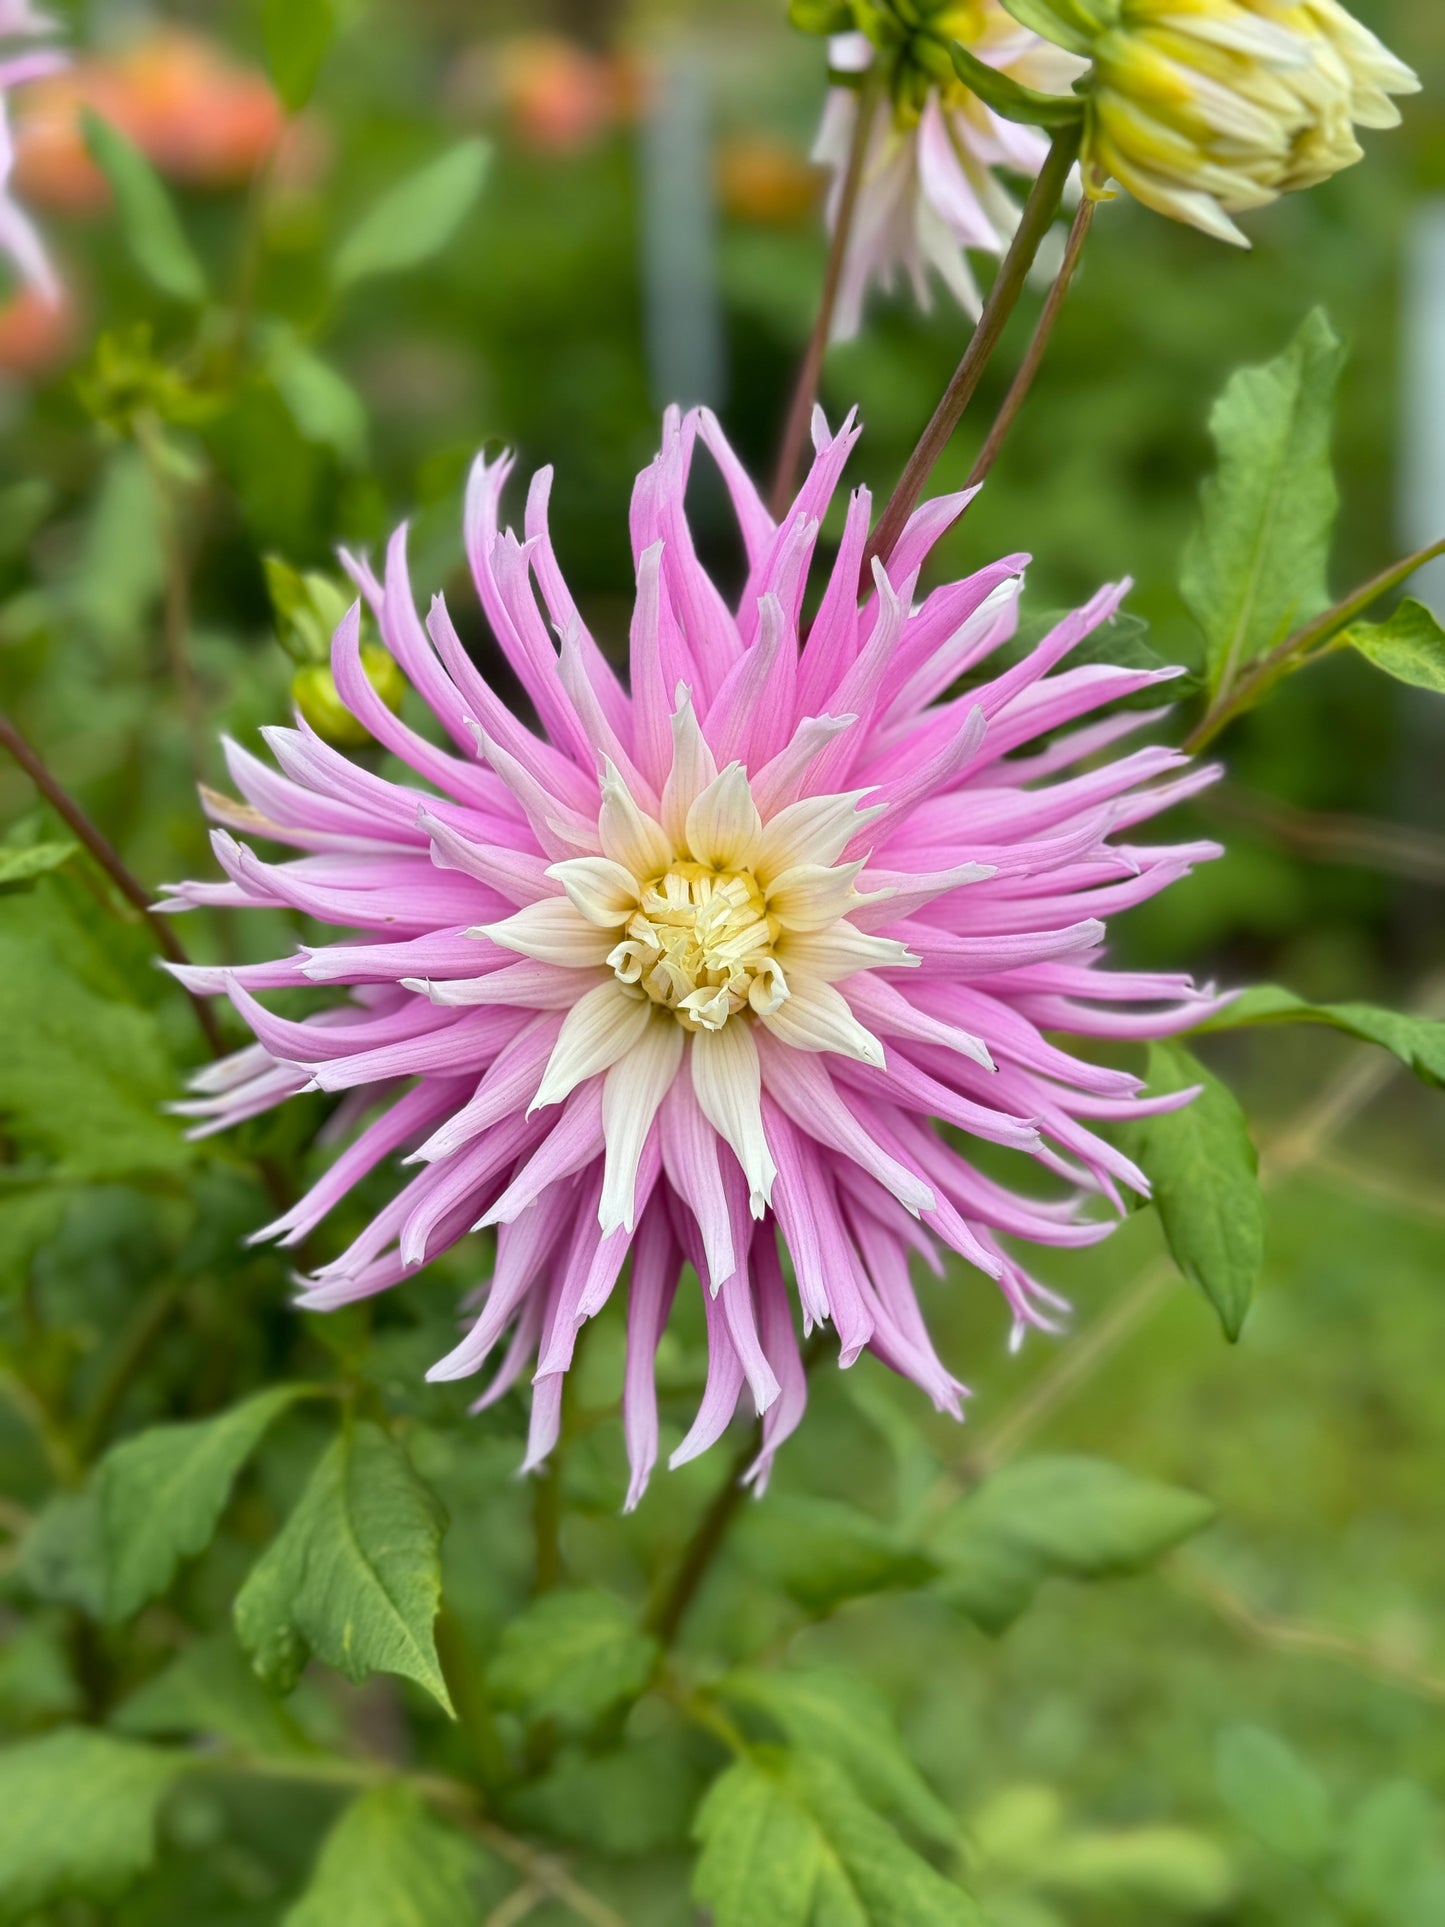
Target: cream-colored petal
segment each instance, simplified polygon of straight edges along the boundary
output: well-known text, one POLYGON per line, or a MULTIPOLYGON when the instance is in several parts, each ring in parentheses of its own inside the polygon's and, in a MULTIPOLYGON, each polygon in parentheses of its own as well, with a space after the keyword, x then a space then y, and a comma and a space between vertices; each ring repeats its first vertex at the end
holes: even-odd
POLYGON ((552 865, 546 874, 561 883, 571 904, 592 926, 616 933, 638 909, 642 886, 632 871, 610 858, 603 856, 568 859, 552 865))
POLYGON ((760 1019, 780 1041, 802 1051, 837 1053, 877 1067, 884 1065, 884 1051, 881 1042, 857 1020, 843 995, 830 984, 795 972, 789 978, 789 997, 775 1012, 760 1019))
POLYGON ((733 1020, 717 1031, 699 1031, 691 1037, 689 1065, 695 1095, 705 1117, 736 1155, 749 1185, 751 1212, 755 1219, 763 1218, 777 1173, 764 1133, 761 1111, 761 1072, 756 1046, 746 1025, 733 1020))
POLYGON ((679 685, 678 706, 671 719, 673 762, 661 798, 662 827, 676 850, 684 846, 688 812, 696 799, 717 776, 717 764, 697 722, 690 691, 679 685))
POLYGON ((642 1151, 657 1112, 679 1069, 684 1047, 684 1031, 672 1015, 654 1006, 649 1022, 636 1043, 607 1072, 603 1087, 602 1120, 605 1143, 604 1174, 598 1217, 604 1236, 619 1229, 634 1230, 636 1179, 642 1151))
POLYGON ((581 998, 568 1013, 528 1114, 562 1101, 579 1083, 610 1068, 639 1042, 657 1007, 638 992, 627 989, 613 978, 601 983, 581 998))
POLYGON ((784 930, 803 932, 823 930, 843 916, 862 901, 853 884, 862 867, 861 862, 831 867, 814 864, 799 865, 780 873, 765 890, 767 909, 784 930))
POLYGON ((541 900, 496 923, 476 927, 466 934, 489 939, 498 946, 547 962, 571 968, 589 967, 604 963, 616 940, 616 929, 604 930, 589 922, 565 895, 541 900))
POLYGON ((800 969, 809 977, 830 983, 867 969, 916 967, 921 959, 897 940, 868 935, 843 918, 824 929, 816 931, 785 931, 778 941, 774 952, 787 973, 800 969))
POLYGON ((802 864, 833 865, 856 833, 883 812, 857 808, 867 790, 847 793, 805 798, 790 804, 766 822, 751 864, 755 874, 765 887, 773 877, 802 864))
POLYGON ((659 822, 640 808, 612 762, 605 759, 599 832, 603 853, 644 881, 666 871, 673 854, 673 846, 659 822))
POLYGON ((721 869, 738 869, 749 865, 763 827, 741 762, 730 763, 697 797, 687 813, 685 831, 686 845, 695 861, 721 869))

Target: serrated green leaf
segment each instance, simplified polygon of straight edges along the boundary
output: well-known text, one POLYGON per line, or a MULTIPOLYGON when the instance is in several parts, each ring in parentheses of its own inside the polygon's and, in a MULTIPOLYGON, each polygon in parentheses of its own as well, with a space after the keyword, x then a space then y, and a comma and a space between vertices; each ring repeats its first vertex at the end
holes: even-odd
POLYGON ((1042 1581, 1054 1575, 1085 1579, 1109 1578, 1140 1570, 1210 1523, 1214 1508, 1202 1496, 1140 1476, 1109 1462, 1082 1457, 1042 1456, 1006 1465, 950 1511, 936 1529, 929 1544, 947 1571, 938 1589, 987 1632, 1000 1633, 1027 1607, 1042 1581))
POLYGON ((284 1384, 256 1394, 211 1419, 156 1426, 114 1447, 101 1463, 98 1475, 109 1611, 114 1618, 126 1618, 168 1587, 181 1563, 203 1551, 213 1537, 237 1474, 275 1418, 312 1388, 284 1384))
POLYGON ((76 854, 79 847, 74 841, 51 841, 26 846, 0 845, 0 888, 33 881, 36 877, 58 868, 76 854))
POLYGON ((921 1834, 944 1843, 957 1840, 957 1822, 907 1755, 886 1701, 868 1681, 855 1674, 832 1670, 762 1672, 743 1669, 725 1676, 712 1689, 735 1705, 754 1708, 767 1716, 794 1746, 829 1757, 851 1774, 864 1798, 916 1828, 921 1834))
POLYGON ((1210 691, 1231 683, 1237 671, 1328 608, 1328 550, 1339 499, 1330 459, 1333 398, 1346 353, 1323 311, 1312 313, 1285 354, 1264 366, 1241 369, 1230 378, 1210 418, 1219 458, 1217 473, 1204 486, 1200 524, 1186 551, 1181 582, 1182 595, 1204 635, 1210 691))
POLYGON ((156 1815, 164 1794, 186 1763, 184 1758, 87 1730, 66 1729, 0 1750, 0 1921, 19 1921, 53 1903, 72 1898, 106 1901, 117 1897, 154 1860, 156 1815))
POLYGON ((577 1725, 590 1724, 610 1707, 641 1692, 650 1678, 658 1653, 658 1641, 638 1629, 635 1618, 622 1601, 601 1591, 567 1590, 545 1593, 508 1624, 487 1676, 498 1702, 526 1710, 532 1718, 551 1718, 577 1725))
POLYGON ((1262 1024, 1302 1022, 1329 1026, 1388 1050, 1425 1083, 1445 1087, 1445 1021, 1396 1012, 1363 1003, 1313 1004, 1278 986, 1259 986, 1249 989, 1198 1028, 1204 1033, 1262 1024))
POLYGON ((949 50, 954 69, 959 79, 977 96, 1002 117, 1013 122, 1057 131, 1072 126, 1082 127, 1085 111, 1084 101, 1075 94, 1049 94, 1028 87, 979 59, 961 42, 954 40, 949 50))
POLYGON ((439 1504, 414 1472, 403 1450, 373 1423, 357 1421, 325 1451, 285 1526, 248 1577, 234 1605, 237 1634, 266 1682, 281 1692, 295 1685, 308 1650, 358 1683, 374 1671, 396 1673, 420 1683, 449 1713, 453 1711, 436 1652, 433 1627, 440 1598, 439 1546, 445 1522, 439 1504))
POLYGON ((1243 1110, 1226 1086, 1177 1043, 1152 1044, 1148 1062, 1148 1094, 1178 1093, 1199 1086, 1201 1093, 1183 1108, 1140 1120, 1124 1133, 1126 1145, 1149 1179, 1165 1236, 1179 1270, 1210 1300, 1231 1343, 1239 1338, 1259 1279, 1264 1257, 1265 1213, 1257 1175, 1258 1160, 1243 1110))
POLYGON ((489 163, 491 147, 480 139, 463 140, 432 162, 390 189, 366 212, 341 245, 335 258, 334 275, 338 286, 348 287, 366 278, 414 268, 440 251, 454 235, 479 195, 489 163))
POLYGON ((765 1507, 754 1508, 738 1529, 736 1540, 740 1553, 757 1572, 779 1584, 809 1611, 824 1613, 845 1599, 876 1592, 924 1585, 938 1570, 926 1555, 862 1512, 839 1502, 773 1494, 765 1507))
POLYGON ((1328 1794, 1317 1776, 1280 1737, 1257 1726, 1241 1725, 1223 1731, 1216 1748, 1216 1780, 1222 1800, 1237 1820, 1268 1847, 1293 1861, 1308 1865, 1320 1862, 1332 1846, 1334 1830, 1328 1794))
POLYGON ((330 0, 263 0, 262 29, 268 67, 277 91, 287 109, 294 113, 304 106, 311 96, 336 27, 330 0))
POLYGON ((363 1793, 346 1809, 326 1837, 307 1889, 284 1916, 283 1927, 418 1927, 476 1927, 483 1916, 478 1887, 488 1859, 480 1847, 432 1815, 409 1788, 383 1787, 363 1793))
POLYGON ((169 1665, 121 1703, 111 1722, 117 1731, 133 1737, 155 1739, 198 1735, 223 1739, 245 1754, 283 1754, 305 1748, 306 1742, 285 1708, 269 1696, 229 1630, 186 1647, 169 1665))
POLYGON ((1445 695, 1445 630, 1431 610, 1417 600, 1405 599, 1385 622, 1378 624, 1357 623, 1347 630, 1342 640, 1391 678, 1413 687, 1445 695))
POLYGON ((138 149, 112 125, 87 108, 82 119, 88 151, 107 178, 115 197, 120 224, 130 251, 140 269, 160 291, 184 303, 199 304, 207 298, 207 285, 203 270, 187 238, 170 197, 158 174, 138 149))
POLYGON ((714 1927, 755 1927, 766 1920, 770 1927, 808 1927, 825 1847, 811 1816, 783 1792, 780 1772, 768 1770, 763 1761, 774 1764, 773 1755, 737 1761, 716 1781, 698 1811, 694 1832, 702 1848, 694 1872, 692 1892, 699 1905, 709 1910, 714 1927))

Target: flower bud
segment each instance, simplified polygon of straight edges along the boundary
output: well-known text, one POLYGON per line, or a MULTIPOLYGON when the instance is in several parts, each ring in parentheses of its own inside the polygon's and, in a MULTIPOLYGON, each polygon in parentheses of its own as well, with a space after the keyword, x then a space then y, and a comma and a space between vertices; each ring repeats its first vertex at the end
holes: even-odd
MULTIPOLYGON (((360 748, 373 741, 367 729, 355 718, 342 702, 330 667, 323 663, 310 663, 298 670, 291 684, 292 698, 302 717, 323 740, 337 748, 360 748)), ((402 672, 390 654, 377 644, 363 644, 360 651, 362 666, 370 684, 389 710, 399 714, 406 685, 402 672)))
MULTIPOLYGON (((1105 17, 1092 38, 1083 168, 1086 191, 1102 199, 1115 181, 1149 207, 1237 245, 1249 244, 1230 216, 1269 203, 1284 193, 1318 184, 1362 157, 1354 128, 1396 126, 1401 116, 1391 96, 1419 90, 1417 77, 1335 0, 1092 0, 1093 11, 1105 17)), ((1079 44, 1074 20, 1068 44, 1079 44)))

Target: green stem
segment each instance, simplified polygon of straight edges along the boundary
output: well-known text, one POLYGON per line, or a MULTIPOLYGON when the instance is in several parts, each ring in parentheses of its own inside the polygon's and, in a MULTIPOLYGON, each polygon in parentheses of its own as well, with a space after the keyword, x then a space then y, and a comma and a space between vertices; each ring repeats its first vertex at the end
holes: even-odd
POLYGON ((684 1549, 670 1585, 654 1599, 643 1623, 667 1649, 674 1643, 684 1619, 747 1494, 744 1477, 761 1446, 761 1425, 753 1427, 742 1450, 737 1454, 724 1481, 684 1549))
POLYGON ((871 564, 877 556, 887 560, 917 504, 937 462, 969 404, 1023 290, 1040 247, 1059 212, 1068 178, 1079 151, 1080 129, 1072 125, 1057 132, 1025 207, 1010 247, 999 267, 977 326, 952 379, 908 461, 866 547, 860 579, 860 593, 871 587, 871 564))
POLYGON ((181 1300, 180 1286, 172 1279, 155 1286, 142 1300, 113 1357, 92 1406, 79 1431, 78 1452, 82 1461, 90 1461, 104 1444, 127 1393, 165 1331, 181 1300))

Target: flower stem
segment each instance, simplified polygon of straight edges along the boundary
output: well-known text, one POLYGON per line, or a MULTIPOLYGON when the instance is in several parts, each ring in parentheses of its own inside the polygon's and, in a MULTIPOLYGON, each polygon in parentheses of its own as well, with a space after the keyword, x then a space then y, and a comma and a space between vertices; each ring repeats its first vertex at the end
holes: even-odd
POLYGON ((876 525, 865 552, 860 578, 860 591, 870 586, 873 558, 890 556, 937 462, 969 404, 1019 298, 1040 247, 1060 208, 1067 180, 1078 154, 1079 128, 1071 126, 1058 131, 1025 206, 1013 240, 993 282, 983 312, 959 364, 876 525))
POLYGON ((670 1586, 658 1596, 646 1617, 646 1629, 655 1635, 666 1649, 673 1644, 690 1607, 748 1492, 743 1478, 761 1446, 761 1425, 755 1426, 685 1548, 670 1586))
POLYGON ((855 123, 827 260, 819 308, 794 387, 771 491, 771 505, 775 517, 781 519, 789 504, 808 435, 810 421, 828 345, 861 189, 867 149, 880 92, 872 74, 859 93, 855 123))
POLYGON ((1029 394, 1066 299, 1093 220, 1096 202, 1087 197, 1081 200, 1070 231, 1062 263, 1051 288, 1025 357, 980 451, 965 486, 973 489, 985 481, 1029 394))

